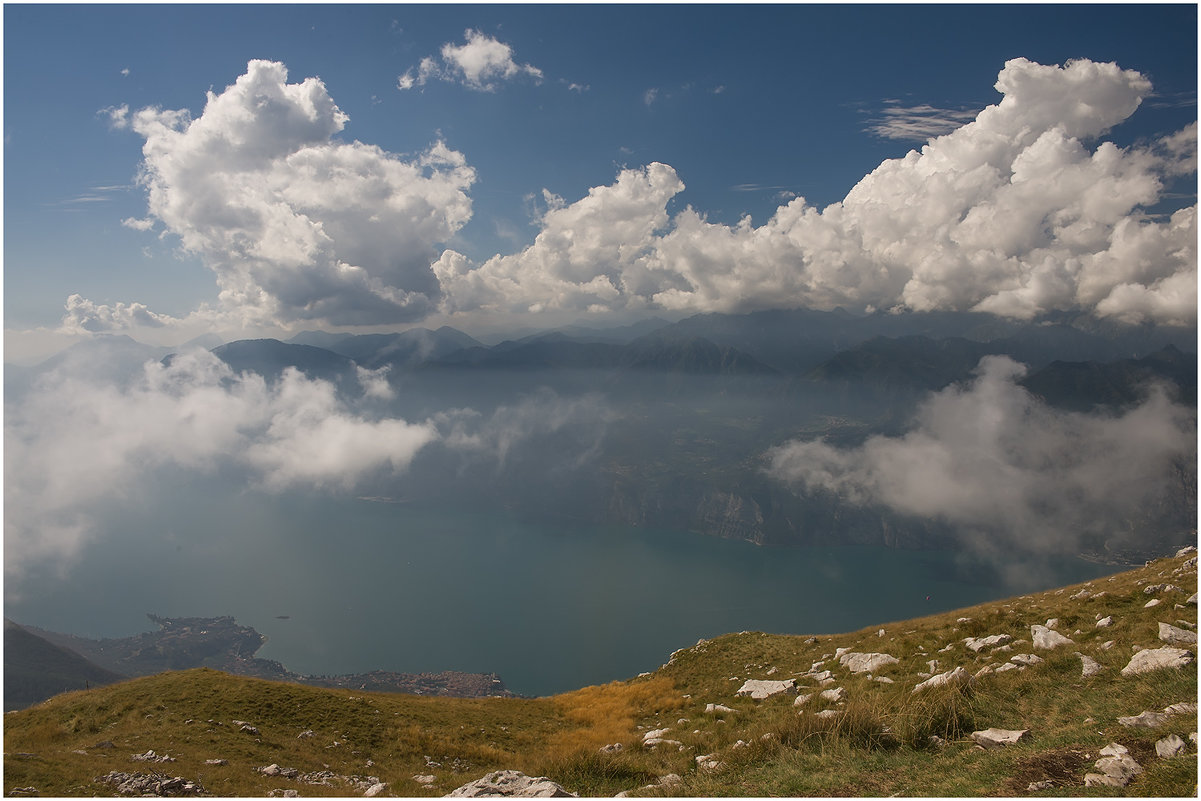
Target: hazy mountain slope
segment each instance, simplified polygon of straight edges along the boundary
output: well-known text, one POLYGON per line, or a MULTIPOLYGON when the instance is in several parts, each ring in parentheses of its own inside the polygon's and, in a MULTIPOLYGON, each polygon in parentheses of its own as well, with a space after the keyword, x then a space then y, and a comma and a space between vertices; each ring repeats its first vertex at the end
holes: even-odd
POLYGON ((1097 406, 1125 407, 1142 400, 1151 386, 1156 384, 1167 387, 1176 401, 1194 407, 1197 401, 1197 357, 1170 345, 1141 359, 1126 359, 1110 362, 1078 362, 1056 361, 1027 376, 1021 383, 1034 394, 1054 406, 1082 411, 1087 411, 1097 406))
POLYGON ((679 649, 661 667, 636 678, 540 699, 446 699, 323 689, 231 676, 208 670, 167 673, 67 695, 5 717, 5 794, 112 795, 116 783, 138 774, 182 777, 217 795, 363 795, 438 796, 494 770, 512 769, 547 777, 579 795, 715 796, 990 796, 1095 794, 1083 786, 1105 747, 1119 743, 1140 766, 1127 787, 1101 791, 1110 795, 1193 796, 1197 779, 1196 745, 1186 735, 1196 731, 1196 553, 1194 549, 1138 569, 1074 586, 832 636, 729 634, 679 649), (1137 651, 1172 647, 1185 666, 1130 673, 1137 651), (1025 733, 1014 746, 981 749, 971 735, 992 728, 1025 733), (783 683, 782 693, 760 700, 739 693, 749 680, 783 683), (933 675, 964 676, 940 688, 916 689, 933 675), (1179 757, 1156 748, 1171 735, 1179 736, 1179 757), (1048 648, 1045 626, 1071 642, 1048 648), (1148 728, 1120 722, 1153 711, 1148 728))
POLYGON ((103 668, 71 650, 52 643, 5 618, 4 625, 4 711, 20 709, 66 691, 106 685, 123 680, 126 676, 103 668))
MULTIPOLYGON (((443 671, 436 673, 406 673, 379 670, 361 674, 310 676, 292 672, 279 662, 254 656, 267 638, 251 627, 237 624, 233 617, 189 618, 165 618, 147 615, 159 630, 121 638, 94 639, 30 628, 48 644, 77 652, 126 676, 148 676, 164 671, 208 667, 239 675, 325 687, 349 687, 384 692, 407 692, 434 696, 487 697, 512 695, 498 676, 490 674, 443 671)), ((50 692, 37 699, 42 700, 56 693, 50 692)))
POLYGON ((935 339, 920 335, 893 338, 878 336, 837 354, 807 374, 807 378, 820 381, 857 384, 865 384, 875 389, 936 390, 954 382, 968 379, 983 356, 996 352, 992 346, 958 337, 935 339))
POLYGON ((353 361, 342 355, 314 346, 285 343, 275 339, 236 340, 213 349, 212 353, 226 363, 236 372, 248 371, 257 373, 270 380, 277 378, 287 367, 294 367, 312 378, 335 380, 351 375, 355 369, 353 361))
POLYGON ((386 365, 409 367, 429 360, 436 359, 460 349, 481 346, 480 341, 447 325, 433 331, 422 328, 410 329, 402 332, 358 335, 323 335, 319 332, 308 332, 293 338, 293 342, 318 346, 344 356, 363 366, 373 369, 386 365))

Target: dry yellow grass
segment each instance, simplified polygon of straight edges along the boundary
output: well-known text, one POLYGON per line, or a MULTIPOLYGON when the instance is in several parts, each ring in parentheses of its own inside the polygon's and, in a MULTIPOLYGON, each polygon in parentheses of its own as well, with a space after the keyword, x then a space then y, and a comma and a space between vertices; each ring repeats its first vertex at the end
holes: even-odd
POLYGON ((578 752, 595 750, 607 744, 618 743, 629 746, 636 737, 636 721, 645 716, 682 709, 687 704, 672 680, 661 676, 651 676, 644 680, 632 682, 618 682, 585 688, 558 696, 553 699, 557 711, 573 726, 557 738, 554 756, 565 757, 578 752))

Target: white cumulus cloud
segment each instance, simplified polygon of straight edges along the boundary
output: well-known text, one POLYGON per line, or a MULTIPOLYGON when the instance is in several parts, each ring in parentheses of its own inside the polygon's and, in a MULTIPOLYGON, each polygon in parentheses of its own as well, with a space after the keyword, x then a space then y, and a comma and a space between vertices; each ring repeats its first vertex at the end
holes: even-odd
POLYGON ((1196 319, 1196 206, 1183 209, 1164 222, 1144 212, 1163 197, 1164 178, 1195 168, 1195 126, 1144 147, 1121 148, 1099 138, 1135 112, 1152 85, 1138 72, 1084 60, 1051 67, 1016 58, 1002 68, 995 87, 1004 97, 958 128, 897 159, 887 160, 855 185, 842 201, 818 210, 799 197, 780 207, 764 225, 712 223, 690 207, 669 218, 666 204, 684 185, 670 165, 622 171, 613 185, 591 189, 588 196, 546 215, 535 243, 523 252, 475 264, 453 250, 444 252, 435 269, 444 290, 447 310, 608 310, 656 307, 675 310, 737 312, 786 307, 985 311, 1026 320, 1052 310, 1077 309, 1126 320, 1194 324, 1196 319))
POLYGON ((78 334, 83 333, 109 333, 143 327, 158 328, 170 323, 172 318, 150 311, 143 303, 132 303, 98 304, 77 294, 72 294, 66 301, 66 313, 63 318, 60 330, 64 333, 78 334))
MULTIPOLYGON (((437 307, 440 289, 430 267, 440 248, 472 215, 468 190, 476 177, 463 156, 439 141, 418 157, 407 161, 372 145, 336 140, 348 120, 316 77, 289 84, 284 64, 259 60, 249 62, 246 73, 219 94, 210 91, 203 115, 193 120, 187 111, 145 108, 132 114, 132 128, 146 139, 140 180, 148 195, 148 215, 180 240, 184 250, 198 255, 216 273, 222 309, 249 322, 323 321, 332 325, 392 323, 421 319, 437 307)), ((132 220, 131 227, 146 227, 145 220, 132 220)))
POLYGON ((512 80, 520 76, 528 76, 539 82, 544 76, 541 70, 529 64, 520 64, 514 60, 512 47, 477 30, 466 29, 464 44, 447 43, 442 46, 439 59, 432 57, 423 58, 418 67, 407 71, 398 78, 397 86, 401 91, 424 85, 431 79, 458 82, 471 90, 489 92, 495 91, 501 81, 512 80))

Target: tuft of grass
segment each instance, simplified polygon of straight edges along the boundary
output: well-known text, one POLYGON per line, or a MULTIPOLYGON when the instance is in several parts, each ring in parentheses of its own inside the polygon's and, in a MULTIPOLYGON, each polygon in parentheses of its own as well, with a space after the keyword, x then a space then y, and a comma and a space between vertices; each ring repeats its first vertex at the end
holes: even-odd
POLYGON ((936 737, 948 742, 961 740, 977 729, 978 714, 972 690, 969 684, 948 684, 913 693, 906 690, 894 697, 894 734, 901 743, 913 749, 928 749, 937 748, 936 742, 932 738, 936 737))

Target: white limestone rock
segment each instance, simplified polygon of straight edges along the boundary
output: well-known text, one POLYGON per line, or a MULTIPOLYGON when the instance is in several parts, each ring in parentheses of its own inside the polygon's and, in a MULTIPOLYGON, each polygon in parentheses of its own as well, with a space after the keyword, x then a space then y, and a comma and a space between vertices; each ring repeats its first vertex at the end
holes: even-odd
POLYGON ((840 714, 837 710, 827 709, 816 713, 815 717, 824 719, 828 719, 837 717, 840 714))
POLYGON ((853 674, 875 672, 885 666, 899 663, 898 659, 888 654, 882 653, 866 653, 846 652, 839 657, 839 662, 850 670, 853 674))
POLYGON ((1145 711, 1135 716, 1124 716, 1117 719, 1120 725, 1133 728, 1157 728, 1167 724, 1171 715, 1163 713, 1150 711, 1145 711))
POLYGON ((1156 649, 1144 649, 1134 654, 1127 666, 1122 669, 1121 673, 1124 677, 1163 669, 1184 667, 1194 661, 1193 654, 1186 650, 1169 646, 1156 649))
POLYGON ((1144 771, 1141 767, 1128 753, 1125 748, 1114 744, 1102 750, 1102 754, 1110 753, 1095 762, 1095 767, 1102 772, 1085 774, 1085 787, 1099 786, 1124 787, 1137 775, 1144 771), (1113 746, 1120 748, 1120 753, 1113 746))
POLYGON ((717 758, 716 754, 697 755, 695 759, 698 769, 710 771, 716 770, 723 766, 723 763, 717 758))
POLYGON ((648 731, 643 736, 643 742, 645 743, 650 740, 660 739, 665 735, 670 732, 670 728, 661 728, 648 731))
POLYGON ((1042 663, 1044 660, 1036 655, 1032 654, 1018 654, 1010 657, 1010 662, 1020 665, 1027 666, 1033 666, 1042 663))
POLYGON ((1040 650, 1048 650, 1067 645, 1075 645, 1072 640, 1045 626, 1035 624, 1031 626, 1031 631, 1033 647, 1040 650))
POLYGON ((965 638, 964 642, 967 648, 973 652, 977 653, 986 648, 992 648, 1010 643, 1013 639, 1011 635, 1005 634, 1000 634, 979 638, 965 638))
POLYGON ((1113 625, 1114 621, 1113 616, 1107 616, 1096 621, 1095 627, 1100 628, 1109 627, 1113 625))
POLYGON ((1160 640, 1171 645, 1185 645, 1197 643, 1197 636, 1196 632, 1191 631, 1174 626, 1163 622, 1158 623, 1158 636, 1160 640))
POLYGON ((820 697, 826 701, 835 702, 839 702, 845 700, 847 696, 846 690, 841 687, 823 691, 820 693, 820 697))
POLYGON ((712 703, 708 703, 705 708, 706 713, 714 714, 719 713, 733 713, 735 710, 724 705, 712 703))
POLYGON ((1015 744, 1021 740, 1028 737, 1028 730, 1007 730, 996 728, 991 728, 981 731, 973 732, 970 736, 972 740, 986 749, 994 749, 1015 744))
POLYGON ((450 792, 447 797, 578 797, 558 784, 545 777, 532 777, 515 770, 503 770, 490 773, 475 781, 463 785, 450 792))
POLYGON ((923 690, 948 684, 970 684, 974 682, 974 678, 960 665, 952 670, 933 676, 915 686, 911 692, 916 693, 923 690))
POLYGON ((755 700, 761 700, 796 689, 796 684, 794 678, 780 681, 774 680, 760 680, 748 679, 737 692, 737 696, 748 696, 755 700))
POLYGON ((799 694, 794 701, 794 706, 799 707, 803 706, 813 695, 812 693, 808 694, 799 694))
POLYGON ((1099 663, 1090 657, 1077 652, 1077 656, 1081 659, 1082 665, 1082 678, 1088 678, 1094 676, 1103 671, 1103 666, 1099 663))
POLYGON ((1145 603, 1143 608, 1151 608, 1157 606, 1161 603, 1160 599, 1154 598, 1145 603))
POLYGON ((1198 707, 1196 702, 1180 702, 1164 708, 1163 712, 1170 715, 1185 715, 1196 714, 1198 707))
POLYGON ((1187 747, 1184 740, 1177 735, 1173 734, 1156 742, 1156 753, 1161 758, 1171 758, 1184 753, 1187 747))

